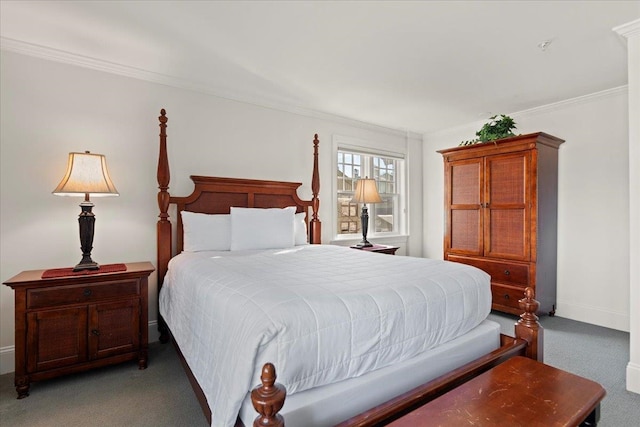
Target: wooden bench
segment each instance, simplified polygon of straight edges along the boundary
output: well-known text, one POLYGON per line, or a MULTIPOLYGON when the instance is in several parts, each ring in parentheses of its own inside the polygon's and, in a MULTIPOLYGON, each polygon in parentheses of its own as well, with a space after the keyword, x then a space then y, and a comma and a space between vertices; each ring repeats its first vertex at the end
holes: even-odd
POLYGON ((503 363, 389 424, 393 427, 460 426, 466 425, 481 426, 545 426, 595 426, 599 420, 600 403, 606 393, 603 387, 598 383, 519 355, 503 363))

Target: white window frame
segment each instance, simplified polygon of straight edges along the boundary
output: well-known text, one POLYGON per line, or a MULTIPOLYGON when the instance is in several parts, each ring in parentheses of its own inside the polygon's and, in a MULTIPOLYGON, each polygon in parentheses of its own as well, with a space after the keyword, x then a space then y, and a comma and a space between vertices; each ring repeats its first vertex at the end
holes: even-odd
MULTIPOLYGON (((377 143, 347 136, 333 135, 332 160, 332 234, 335 241, 359 241, 363 238, 361 234, 338 234, 338 185, 337 181, 338 151, 346 151, 371 156, 385 157, 400 160, 396 173, 397 185, 397 197, 394 213, 397 218, 394 218, 394 230, 389 232, 376 232, 375 227, 369 226, 367 238, 380 238, 406 236, 408 219, 407 212, 407 157, 405 152, 392 150, 377 143)), ((370 218, 375 216, 375 206, 368 206, 370 218)), ((360 209, 357 216, 360 217, 360 209)), ((364 177, 365 173, 360 173, 364 177)))

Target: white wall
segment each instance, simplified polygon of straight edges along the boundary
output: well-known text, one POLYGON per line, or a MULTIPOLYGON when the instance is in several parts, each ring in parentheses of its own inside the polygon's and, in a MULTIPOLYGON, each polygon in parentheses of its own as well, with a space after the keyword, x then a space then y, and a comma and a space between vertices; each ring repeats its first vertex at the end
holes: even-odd
MULTIPOLYGON (((50 195, 62 176, 68 151, 86 150, 106 154, 112 177, 121 197, 95 199, 96 227, 93 256, 100 263, 147 260, 155 263, 156 171, 159 108, 167 108, 172 194, 185 195, 192 190, 189 173, 298 181, 303 182, 301 197, 311 197, 312 133, 320 134, 321 204, 324 242, 331 239, 330 173, 331 156, 330 141, 334 134, 375 141, 392 147, 407 146, 409 185, 412 196, 408 206, 412 238, 407 243, 407 253, 441 259, 443 228, 443 166, 437 149, 455 146, 461 140, 471 138, 483 122, 424 136, 424 146, 418 136, 329 117, 279 111, 129 78, 3 51, 0 60, 0 280, 5 281, 21 270, 73 266, 80 258, 77 219, 79 200, 50 195)), ((623 330, 629 330, 629 204, 628 109, 625 88, 513 115, 521 133, 544 131, 567 140, 560 149, 558 308, 557 315, 623 330)), ((0 372, 13 371, 13 291, 0 285, 0 372)), ((155 275, 151 277, 150 320, 156 320, 155 275)))
POLYGON ((640 265, 638 261, 640 257, 640 20, 636 20, 629 23, 612 29, 616 32, 627 39, 628 61, 629 99, 629 179, 630 245, 629 249, 630 271, 630 301, 631 305, 630 326, 630 358, 627 368, 626 382, 627 390, 640 394, 640 265))
MULTIPOLYGON (((511 115, 517 122, 517 133, 545 132, 566 140, 559 152, 558 273, 557 315, 563 317, 621 330, 629 331, 629 169, 627 88, 625 87, 511 115)), ((483 121, 466 126, 425 135, 424 162, 425 194, 425 224, 424 253, 426 257, 442 258, 444 225, 443 200, 443 172, 442 157, 435 150, 456 146, 460 141, 472 139, 483 121)))
MULTIPOLYGON (((63 176, 68 152, 86 150, 106 155, 111 176, 121 197, 95 199, 96 231, 92 259, 102 264, 143 260, 156 261, 157 182, 156 169, 159 130, 157 117, 161 108, 166 108, 168 115, 168 147, 171 171, 170 191, 176 195, 188 195, 192 189, 190 174, 281 180, 302 182, 300 197, 311 198, 312 142, 314 133, 320 134, 320 183, 330 183, 331 141, 334 134, 374 141, 379 145, 408 147, 411 187, 422 189, 420 137, 325 115, 297 114, 266 108, 121 76, 9 52, 1 52, 0 89, 1 128, 0 181, 0 277, 3 282, 23 270, 73 266, 80 260, 77 217, 80 199, 53 196, 51 192, 63 176)), ((13 371, 14 319, 13 290, 0 285, 0 372, 13 371)), ((331 185, 322 184, 320 198, 324 241, 331 240, 331 185)), ((156 274, 150 280, 150 320, 156 320, 156 274)), ((422 215, 412 204, 412 229, 421 230, 422 215)), ((419 255, 421 243, 419 234, 416 243, 410 240, 407 249, 419 255)))

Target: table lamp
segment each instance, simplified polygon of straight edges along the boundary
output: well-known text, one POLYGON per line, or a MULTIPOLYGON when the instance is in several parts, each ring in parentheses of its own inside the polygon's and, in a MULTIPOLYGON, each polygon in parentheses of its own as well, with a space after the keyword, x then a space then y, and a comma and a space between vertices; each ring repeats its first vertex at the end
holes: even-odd
POLYGON ((73 152, 69 154, 67 170, 62 180, 54 190, 52 194, 63 196, 84 196, 84 201, 80 203, 81 211, 78 219, 82 256, 81 262, 74 267, 72 271, 91 270, 99 269, 99 265, 91 259, 91 255, 94 233, 95 216, 92 212, 93 204, 90 200, 90 195, 97 197, 102 196, 115 196, 119 195, 109 176, 105 155, 95 154, 86 151, 83 153, 73 152))
POLYGON ((383 202, 378 192, 375 180, 366 177, 363 179, 359 179, 356 184, 356 188, 355 193, 351 201, 357 203, 363 203, 361 214, 361 225, 363 238, 361 242, 355 245, 359 247, 369 247, 373 246, 367 239, 368 224, 369 220, 368 209, 365 203, 376 203, 383 202))

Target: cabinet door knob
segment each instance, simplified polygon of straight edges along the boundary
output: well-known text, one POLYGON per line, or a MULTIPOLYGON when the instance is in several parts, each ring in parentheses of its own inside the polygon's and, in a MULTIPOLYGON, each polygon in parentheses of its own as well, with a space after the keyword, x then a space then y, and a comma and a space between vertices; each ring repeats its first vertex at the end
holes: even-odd
POLYGON ((93 335, 98 336, 100 335, 100 333, 97 329, 93 329, 91 332, 93 335))
POLYGON ((504 299, 509 300, 510 298, 511 297, 507 294, 505 294, 504 297, 504 299))
POLYGON ((83 294, 86 298, 87 297, 91 296, 92 292, 91 289, 87 289, 89 288, 85 289, 84 288, 83 294))
POLYGON ((510 275, 510 271, 509 270, 505 270, 504 273, 507 277, 508 276, 510 275))

